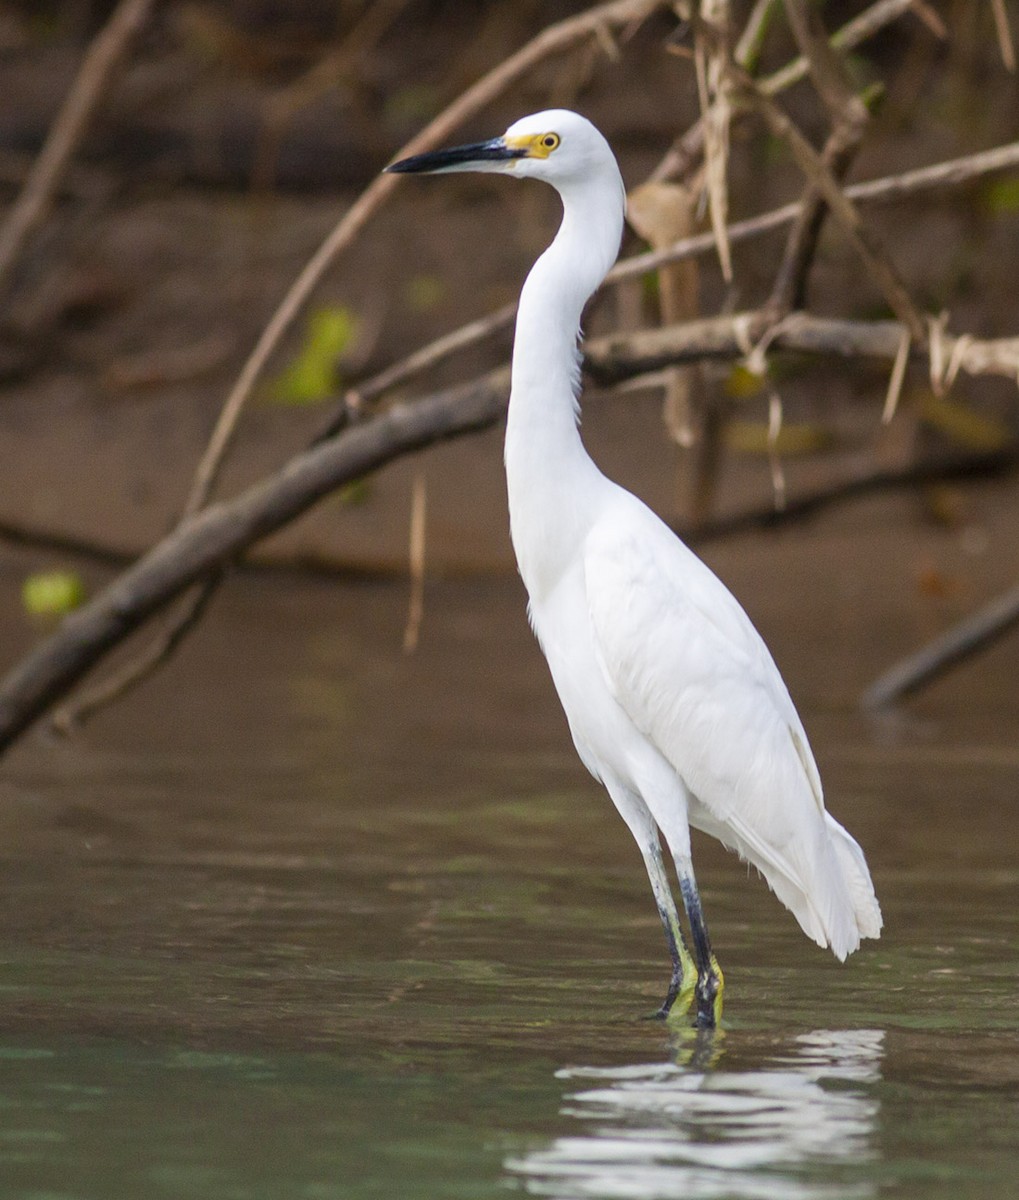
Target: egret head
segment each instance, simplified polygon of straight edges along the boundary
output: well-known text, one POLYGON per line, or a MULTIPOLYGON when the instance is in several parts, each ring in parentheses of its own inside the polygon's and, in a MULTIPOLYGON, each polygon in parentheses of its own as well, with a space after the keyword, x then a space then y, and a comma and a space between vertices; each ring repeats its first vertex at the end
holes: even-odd
POLYGON ((545 110, 518 120, 501 136, 487 141, 426 153, 393 163, 385 170, 400 173, 445 173, 457 171, 496 172, 515 176, 540 178, 558 187, 591 178, 608 167, 617 172, 614 156, 605 138, 588 120, 571 110, 545 110))

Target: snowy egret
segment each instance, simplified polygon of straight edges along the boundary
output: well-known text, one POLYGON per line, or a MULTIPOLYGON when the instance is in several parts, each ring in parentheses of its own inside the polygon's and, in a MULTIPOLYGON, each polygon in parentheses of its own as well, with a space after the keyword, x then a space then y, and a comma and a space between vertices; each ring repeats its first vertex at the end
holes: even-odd
POLYGON ((690 825, 717 838, 756 867, 808 936, 843 960, 867 937, 878 937, 883 920, 860 845, 825 811, 820 779, 806 734, 774 661, 747 615, 725 586, 640 500, 605 477, 586 453, 578 428, 580 322, 583 308, 618 256, 625 208, 624 186, 613 152, 596 127, 574 112, 555 109, 523 118, 495 139, 404 159, 386 169, 400 173, 480 171, 543 179, 559 192, 564 213, 557 235, 529 272, 520 297, 513 353, 505 455, 512 542, 529 599, 529 618, 548 663, 579 757, 605 787, 640 848, 669 945, 674 970, 660 1016, 667 1016, 678 996, 695 1001, 697 1025, 713 1028, 721 1009, 723 978, 709 941, 691 858, 690 825), (694 954, 686 946, 664 866, 658 833, 665 837, 675 864, 694 954))

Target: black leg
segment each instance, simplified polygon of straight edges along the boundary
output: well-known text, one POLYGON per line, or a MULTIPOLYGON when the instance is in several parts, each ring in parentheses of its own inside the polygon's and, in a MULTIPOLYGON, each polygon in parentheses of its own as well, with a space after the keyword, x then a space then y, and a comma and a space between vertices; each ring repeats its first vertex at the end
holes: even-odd
POLYGON ((680 889, 690 926, 697 977, 694 994, 696 1003, 696 1023, 699 1028, 714 1029, 721 1012, 724 978, 711 948, 698 891, 691 867, 686 870, 680 869, 680 889))
POLYGON ((666 1019, 683 987, 684 979, 688 980, 692 977, 694 968, 690 955, 682 941, 676 912, 673 905, 671 912, 659 906, 660 913, 672 964, 672 973, 667 994, 661 1006, 652 1016, 658 1019, 666 1019), (687 965, 684 970, 684 955, 687 965))
POLYGON ((653 1016, 659 1019, 667 1018, 676 1000, 685 991, 690 992, 695 974, 695 964, 684 941, 677 910, 668 883, 657 835, 653 833, 647 844, 641 847, 646 867, 662 923, 671 960, 672 970, 669 987, 663 1003, 653 1016))

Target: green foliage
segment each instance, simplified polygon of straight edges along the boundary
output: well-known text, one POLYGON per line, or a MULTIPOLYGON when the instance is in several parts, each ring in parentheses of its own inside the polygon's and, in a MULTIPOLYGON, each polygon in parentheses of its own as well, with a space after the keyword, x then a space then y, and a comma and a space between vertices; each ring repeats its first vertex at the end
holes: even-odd
POLYGON ((979 413, 965 403, 951 396, 938 396, 927 390, 922 396, 921 411, 924 422, 941 432, 952 440, 974 451, 994 451, 1003 448, 1010 440, 1010 431, 1005 424, 993 418, 979 413))
POLYGON ((984 201, 988 209, 994 214, 1013 214, 1019 212, 1019 177, 1009 177, 989 182, 984 190, 984 201))
POLYGON ((432 275, 418 275, 411 278, 405 286, 404 297, 408 307, 418 313, 428 313, 438 307, 447 296, 447 285, 441 277, 432 275))
POLYGON ((34 617, 55 617, 62 616, 80 606, 86 598, 86 590, 80 577, 74 571, 54 570, 35 573, 26 578, 22 587, 22 601, 25 611, 34 617))
POLYGON ((338 494, 341 504, 352 507, 358 507, 368 502, 372 495, 372 483, 370 477, 363 477, 354 480, 342 487, 338 494))
POLYGON ((730 450, 736 453, 752 456, 764 456, 773 453, 790 457, 813 454, 829 448, 832 443, 831 433, 818 424, 783 422, 776 437, 772 437, 767 422, 732 419, 725 425, 724 444, 730 450))
POLYGON ((357 328, 356 316, 347 308, 340 306, 319 308, 309 318, 304 342, 297 356, 277 378, 271 387, 270 396, 275 403, 294 406, 318 403, 337 392, 340 386, 339 361, 355 337, 357 328))
POLYGON ((747 399, 759 393, 765 384, 766 376, 758 374, 750 369, 743 363, 738 363, 731 368, 724 382, 724 392, 730 397, 736 399, 747 399))

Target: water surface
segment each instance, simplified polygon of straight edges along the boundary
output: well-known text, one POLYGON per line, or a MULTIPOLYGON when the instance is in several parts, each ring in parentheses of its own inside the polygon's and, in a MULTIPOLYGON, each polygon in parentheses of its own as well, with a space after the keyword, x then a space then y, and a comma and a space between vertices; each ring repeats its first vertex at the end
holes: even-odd
POLYGON ((647 1020, 667 984, 665 949, 638 855, 610 805, 577 766, 512 582, 433 585, 421 653, 407 660, 398 651, 405 596, 396 584, 336 586, 250 578, 235 584, 183 657, 139 698, 67 745, 36 735, 9 757, 0 778, 3 903, 0 918, 0 1196, 57 1200, 430 1197, 705 1198, 1012 1197, 1019 1161, 1019 805, 1019 729, 1006 650, 913 708, 908 721, 873 727, 854 715, 847 686, 813 685, 809 656, 779 651, 822 763, 831 807, 868 849, 888 929, 843 966, 808 942, 761 882, 703 838, 695 847, 706 910, 728 985, 724 1027, 713 1037, 647 1020))

